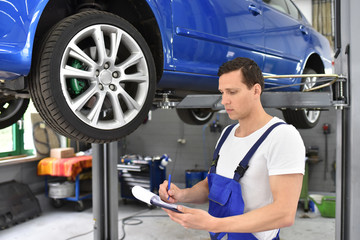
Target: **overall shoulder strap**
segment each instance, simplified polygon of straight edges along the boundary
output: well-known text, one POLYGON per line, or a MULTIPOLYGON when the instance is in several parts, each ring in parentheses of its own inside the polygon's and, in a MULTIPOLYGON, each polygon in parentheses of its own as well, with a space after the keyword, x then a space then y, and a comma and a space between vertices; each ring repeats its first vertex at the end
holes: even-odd
POLYGON ((211 166, 210 173, 214 173, 216 169, 217 162, 219 157, 219 152, 223 144, 233 128, 236 124, 232 124, 227 128, 222 136, 219 141, 213 155, 213 160, 211 166))
POLYGON ((247 153, 243 159, 239 164, 236 170, 235 169, 234 180, 239 181, 240 179, 245 173, 249 166, 248 167, 249 162, 253 155, 261 144, 266 138, 274 128, 282 124, 287 124, 283 122, 277 122, 268 128, 263 134, 251 148, 247 153))

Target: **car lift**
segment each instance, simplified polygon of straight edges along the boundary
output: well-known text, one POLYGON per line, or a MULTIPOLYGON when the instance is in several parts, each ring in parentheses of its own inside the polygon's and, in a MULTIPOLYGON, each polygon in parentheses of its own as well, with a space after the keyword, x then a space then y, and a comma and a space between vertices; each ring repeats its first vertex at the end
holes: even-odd
POLYGON ((360 89, 360 81, 356 80, 360 77, 360 45, 358 44, 360 37, 360 32, 358 26, 360 20, 360 16, 358 12, 360 8, 360 1, 356 0, 335 0, 335 72, 341 73, 347 76, 347 83, 349 91, 348 100, 348 106, 341 111, 337 111, 336 156, 336 205, 335 240, 347 240, 358 239, 360 235, 360 218, 360 174, 359 176, 360 164, 359 158, 360 156, 360 110, 360 99, 359 95, 360 89))
MULTIPOLYGON (((360 153, 360 126, 359 122, 360 116, 360 81, 350 81, 360 76, 360 46, 359 42, 360 34, 357 24, 360 20, 358 12, 360 8, 360 1, 354 0, 335 0, 335 27, 336 36, 335 71, 343 74, 334 85, 329 92, 275 92, 264 92, 262 96, 263 107, 282 108, 309 108, 314 110, 333 107, 337 109, 336 151, 336 207, 335 240, 348 240, 357 239, 360 234, 360 228, 356 227, 360 225, 360 174, 360 163, 359 159, 360 153)), ((94 240, 113 240, 118 239, 118 195, 117 162, 119 158, 117 142, 105 144, 93 144, 93 188, 94 240)), ((179 108, 210 108, 214 110, 221 110, 220 95, 190 95, 181 102, 175 104, 169 101, 162 102, 164 108, 171 108, 175 106, 179 108)), ((163 99, 167 99, 166 94, 163 99)))
POLYGON ((93 176, 92 180, 93 190, 93 205, 94 227, 94 240, 117 240, 118 238, 118 183, 117 164, 119 159, 118 148, 118 142, 110 142, 112 143, 100 144, 92 144, 93 155, 92 172, 93 176))
MULTIPOLYGON (((297 92, 275 91, 275 90, 289 87, 289 85, 280 86, 278 87, 268 88, 262 93, 261 98, 262 106, 265 108, 277 108, 282 109, 286 108, 299 109, 304 108, 317 110, 331 107, 340 108, 346 106, 346 97, 348 94, 346 87, 346 78, 343 76, 339 76, 335 74, 305 74, 301 75, 274 75, 263 77, 266 78, 271 78, 275 79, 280 78, 295 78, 316 77, 322 84, 302 92, 297 92), (323 92, 316 92, 318 89, 329 89, 323 92)), ((172 102, 169 97, 171 93, 163 93, 162 101, 157 103, 158 106, 167 109, 175 108, 184 109, 199 108, 217 111, 225 109, 221 103, 221 94, 202 94, 188 95, 179 102, 172 102)), ((303 83, 295 85, 303 85, 303 83)))

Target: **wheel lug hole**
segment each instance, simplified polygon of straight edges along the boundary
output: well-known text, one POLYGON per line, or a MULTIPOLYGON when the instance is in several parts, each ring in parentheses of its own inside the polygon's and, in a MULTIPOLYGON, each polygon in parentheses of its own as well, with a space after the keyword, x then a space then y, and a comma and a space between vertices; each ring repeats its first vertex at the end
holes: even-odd
POLYGON ((99 77, 100 73, 99 70, 96 70, 95 73, 96 77, 99 77))
POLYGON ((99 84, 99 89, 101 90, 105 89, 104 88, 102 84, 99 84))
POLYGON ((108 69, 110 66, 110 64, 109 63, 105 63, 104 65, 104 69, 108 69))

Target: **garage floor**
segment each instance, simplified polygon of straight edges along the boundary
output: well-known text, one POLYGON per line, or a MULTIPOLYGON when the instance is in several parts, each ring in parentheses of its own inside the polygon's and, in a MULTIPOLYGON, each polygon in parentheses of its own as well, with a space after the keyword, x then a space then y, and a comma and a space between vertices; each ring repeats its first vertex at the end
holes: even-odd
MULTIPOLYGON (((30 240, 46 240, 50 239, 55 240, 91 240, 95 238, 92 231, 94 222, 92 213, 91 200, 85 203, 86 209, 82 212, 75 212, 73 202, 68 202, 62 207, 58 209, 54 209, 49 203, 49 199, 42 195, 38 196, 42 210, 42 215, 22 223, 0 231, 0 239, 13 240, 23 239, 30 240)), ((124 232, 122 227, 124 227, 126 235, 124 239, 129 240, 151 240, 184 239, 205 240, 209 239, 208 232, 185 229, 170 220, 160 208, 150 209, 145 205, 132 200, 124 204, 122 200, 119 203, 119 240, 123 237, 124 232), (126 221, 124 225, 122 219, 134 215, 138 216, 126 221)), ((335 240, 335 219, 325 218, 313 213, 306 214, 299 208, 295 224, 289 228, 285 228, 281 230, 281 240, 316 240, 320 239, 335 240)), ((188 206, 206 209, 208 206, 188 205, 188 206)))

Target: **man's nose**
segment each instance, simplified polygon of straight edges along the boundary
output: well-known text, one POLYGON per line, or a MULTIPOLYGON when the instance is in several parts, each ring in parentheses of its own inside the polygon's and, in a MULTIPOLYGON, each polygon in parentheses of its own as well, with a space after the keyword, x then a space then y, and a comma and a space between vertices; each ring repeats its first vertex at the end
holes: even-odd
POLYGON ((228 100, 226 96, 225 95, 224 93, 221 97, 221 103, 222 105, 226 105, 228 102, 228 100))

